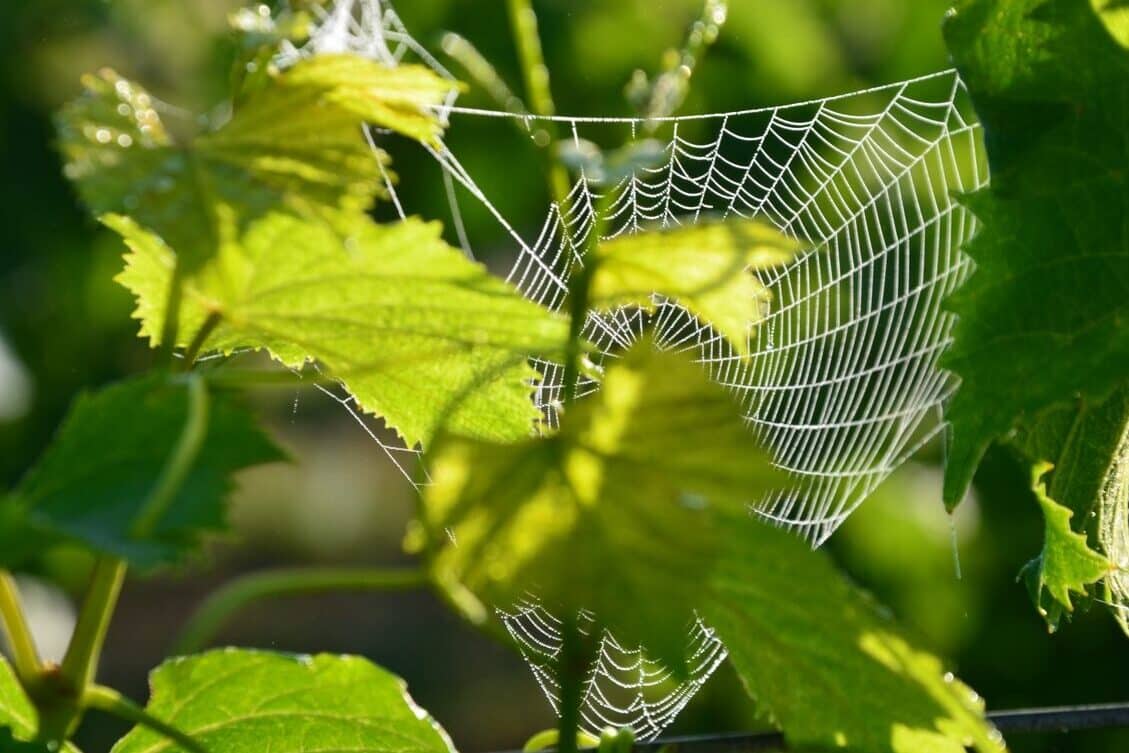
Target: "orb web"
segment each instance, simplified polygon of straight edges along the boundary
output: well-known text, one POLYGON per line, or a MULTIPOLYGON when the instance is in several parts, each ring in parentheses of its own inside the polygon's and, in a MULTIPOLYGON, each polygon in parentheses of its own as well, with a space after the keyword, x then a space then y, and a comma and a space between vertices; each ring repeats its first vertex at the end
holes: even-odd
MULTIPOLYGON (((427 148, 441 168, 453 225, 465 251, 472 253, 458 204, 468 198, 484 206, 519 252, 507 279, 530 299, 560 310, 572 272, 597 225, 607 239, 656 227, 684 226, 710 218, 762 218, 803 243, 806 250, 788 265, 758 275, 773 297, 767 315, 751 336, 748 357, 741 357, 708 325, 698 321, 675 302, 656 297, 653 315, 629 308, 588 315, 583 334, 595 345, 597 370, 651 328, 659 347, 689 352, 739 399, 750 429, 795 481, 788 492, 757 500, 755 513, 820 545, 888 474, 943 429, 940 409, 956 387, 955 377, 939 368, 939 357, 949 342, 952 322, 941 303, 971 272, 971 262, 959 249, 977 231, 977 220, 955 197, 985 186, 989 176, 977 125, 956 71, 945 71, 863 91, 782 106, 654 120, 557 116, 550 119, 576 144, 648 134, 666 145, 662 164, 640 167, 614 186, 597 185, 580 172, 564 204, 552 204, 537 232, 526 237, 511 224, 449 148, 427 148), (604 192, 613 191, 603 223, 594 217, 604 192)), ((605 632, 584 688, 582 719, 587 732, 630 725, 641 739, 651 739, 669 724, 725 657, 724 645, 700 621, 688 631, 689 680, 677 683, 663 666, 605 632)), ((408 59, 450 76, 409 34, 386 1, 340 0, 328 10, 306 46, 283 51, 284 56, 350 50, 394 65, 408 59)), ((552 668, 560 650, 559 621, 533 597, 498 613, 555 709, 559 690, 552 668)), ((546 117, 454 106, 453 99, 438 112, 453 133, 465 120, 489 118, 508 130, 514 119, 533 139, 546 117)), ((555 427, 564 371, 559 364, 537 361, 543 377, 534 394, 550 428, 555 427)), ((322 388, 345 406, 402 469, 417 465, 418 449, 389 445, 346 395, 322 388)), ((598 389, 598 382, 581 376, 579 395, 598 389)), ((386 186, 400 216, 406 213, 390 180, 386 186)), ((589 615, 581 623, 594 629, 589 615)))
MULTIPOLYGON (((725 647, 709 627, 699 620, 691 627, 687 644, 688 679, 677 679, 660 663, 648 658, 641 648, 621 645, 608 631, 601 631, 596 658, 585 677, 580 713, 581 728, 593 735, 608 727, 632 729, 639 740, 651 740, 668 726, 726 657, 725 647)), ((561 621, 543 607, 535 597, 531 597, 499 613, 507 631, 517 644, 554 711, 559 712, 560 687, 554 670, 561 646, 561 621)), ((595 628, 592 615, 582 612, 578 621, 580 631, 586 635, 595 628)))

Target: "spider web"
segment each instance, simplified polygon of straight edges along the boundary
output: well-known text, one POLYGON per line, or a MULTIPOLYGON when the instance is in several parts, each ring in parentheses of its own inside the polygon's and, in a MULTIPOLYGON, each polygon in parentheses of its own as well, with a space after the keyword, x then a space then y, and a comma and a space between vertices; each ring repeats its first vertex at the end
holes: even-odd
MULTIPOLYGON (((442 171, 455 230, 465 251, 472 254, 458 205, 461 192, 486 207, 520 252, 507 278, 530 299, 556 310, 563 304, 573 263, 580 262, 604 192, 613 192, 604 224, 606 239, 651 228, 689 225, 708 217, 759 217, 807 245, 792 263, 759 276, 772 295, 771 306, 742 359, 717 332, 673 302, 657 298, 655 315, 629 309, 589 314, 583 334, 597 347, 597 369, 637 340, 649 324, 659 347, 690 352, 741 401, 750 428, 795 481, 788 493, 757 500, 755 513, 820 545, 887 475, 942 430, 941 407, 956 387, 955 378, 937 366, 953 325, 941 304, 972 270, 960 247, 977 231, 977 221, 953 196, 983 187, 989 174, 965 88, 955 71, 945 71, 873 89, 789 105, 659 120, 559 116, 551 119, 453 106, 453 99, 439 113, 454 131, 464 119, 516 120, 532 137, 550 119, 575 143, 633 137, 650 128, 665 142, 664 163, 637 170, 614 186, 599 186, 580 173, 563 206, 552 204, 538 233, 528 240, 508 222, 449 148, 429 149, 442 171)), ((640 739, 651 739, 669 724, 725 657, 724 645, 700 621, 688 631, 689 680, 677 683, 663 666, 605 632, 585 686, 581 719, 587 731, 629 726, 640 739)), ((283 51, 290 56, 349 50, 392 64, 409 59, 451 75, 411 37, 387 1, 339 0, 303 48, 283 51)), ((553 668, 561 647, 560 622, 532 597, 498 613, 555 709, 560 696, 553 668)), ((544 361, 534 397, 550 428, 556 425, 563 375, 561 365, 544 361)), ((323 390, 345 405, 401 468, 417 466, 418 450, 387 444, 347 396, 323 390)), ((390 180, 386 186, 401 217, 405 210, 390 180)), ((598 389, 598 382, 582 379, 579 395, 598 389)), ((592 630, 590 614, 581 623, 592 630)))

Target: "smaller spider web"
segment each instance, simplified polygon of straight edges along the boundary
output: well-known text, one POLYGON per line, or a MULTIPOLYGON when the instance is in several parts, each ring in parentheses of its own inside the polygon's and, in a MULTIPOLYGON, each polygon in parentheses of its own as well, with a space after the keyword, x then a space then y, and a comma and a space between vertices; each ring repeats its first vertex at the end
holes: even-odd
MULTIPOLYGON (((580 714, 581 728, 596 735, 605 728, 631 728, 639 740, 651 740, 670 724, 726 657, 724 646, 704 623, 696 621, 690 630, 687 651, 688 680, 679 680, 663 665, 648 658, 640 648, 621 645, 608 631, 601 631, 597 655, 585 679, 580 714)), ((555 671, 561 645, 561 621, 546 610, 532 594, 527 600, 499 613, 509 634, 517 644, 555 712, 559 712, 560 687, 555 671)), ((579 629, 586 636, 595 628, 592 614, 580 612, 579 629)))

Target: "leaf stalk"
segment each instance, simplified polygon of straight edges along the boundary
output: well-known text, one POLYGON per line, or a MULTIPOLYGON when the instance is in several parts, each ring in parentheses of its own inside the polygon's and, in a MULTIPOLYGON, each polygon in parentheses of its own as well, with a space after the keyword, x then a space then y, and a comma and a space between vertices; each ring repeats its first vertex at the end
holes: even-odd
POLYGON ((40 673, 42 666, 26 616, 22 606, 17 585, 11 573, 6 570, 0 570, 0 626, 11 650, 14 667, 18 677, 25 683, 40 673))
POLYGON ((82 694, 81 704, 83 708, 99 710, 130 722, 146 727, 170 740, 191 753, 208 753, 208 749, 195 739, 172 725, 151 715, 138 705, 115 690, 101 685, 90 685, 82 694))
POLYGON ((313 567, 309 568, 286 568, 253 573, 236 578, 211 594, 196 611, 182 631, 171 652, 180 655, 196 652, 206 646, 234 614, 250 604, 272 598, 345 591, 399 591, 422 587, 428 583, 427 573, 419 568, 352 568, 313 567))
POLYGON ((79 693, 93 681, 111 618, 118 601, 126 570, 126 564, 121 559, 103 556, 96 561, 91 577, 91 581, 73 634, 59 672, 67 687, 79 693))
MULTIPOLYGON (((537 17, 530 0, 507 0, 507 9, 522 72, 529 107, 536 116, 551 117, 556 113, 551 91, 549 70, 545 64, 538 29, 537 17)), ((539 138, 535 132, 534 141, 544 149, 546 174, 551 197, 564 212, 569 190, 568 172, 556 157, 556 145, 560 137, 555 121, 547 120, 540 124, 539 132, 545 134, 539 138)))
POLYGON ((187 383, 188 397, 188 412, 185 424, 173 452, 162 471, 153 490, 144 503, 133 525, 132 532, 135 537, 142 538, 151 534, 167 511, 190 471, 202 447, 207 434, 209 415, 209 396, 205 380, 199 374, 189 374, 187 383))

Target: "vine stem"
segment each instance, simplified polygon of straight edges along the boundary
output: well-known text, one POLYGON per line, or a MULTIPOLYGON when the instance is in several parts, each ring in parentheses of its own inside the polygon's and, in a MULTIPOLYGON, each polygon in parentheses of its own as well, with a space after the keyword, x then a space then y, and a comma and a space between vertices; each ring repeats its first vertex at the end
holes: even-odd
POLYGON ((580 707, 583 700, 583 684, 588 658, 583 650, 583 637, 580 631, 577 612, 569 612, 562 621, 561 632, 562 642, 558 659, 557 676, 560 683, 560 714, 557 753, 577 753, 580 728, 580 707))
POLYGON ((422 587, 428 583, 427 573, 421 568, 328 568, 285 568, 254 573, 236 578, 211 594, 197 610, 183 629, 173 648, 172 654, 192 653, 206 646, 232 615, 251 603, 269 598, 344 591, 399 591, 422 587))
POLYGON ((187 371, 191 369, 205 342, 222 320, 222 315, 217 311, 212 311, 208 315, 203 324, 195 335, 185 351, 181 365, 182 370, 187 371))
MULTIPOLYGON (((555 107, 551 91, 549 70, 545 64, 538 29, 537 17, 530 0, 507 0, 508 15, 517 50, 530 109, 537 115, 551 118, 555 113, 555 107)), ((556 157, 555 150, 559 137, 557 125, 553 120, 538 124, 545 135, 542 143, 538 142, 535 134, 535 142, 545 150, 545 168, 550 194, 563 213, 568 200, 569 182, 567 170, 556 157)))
POLYGON ((130 722, 146 727, 163 736, 192 753, 208 753, 207 749, 199 742, 174 726, 151 715, 138 705, 112 688, 98 685, 90 685, 83 692, 81 702, 82 708, 99 710, 130 722))
MULTIPOLYGON (((119 558, 103 556, 96 561, 89 586, 75 629, 58 673, 65 692, 81 699, 94 680, 108 629, 119 598, 127 567, 125 562, 119 558)), ((145 501, 132 528, 133 536, 146 536, 157 525, 181 487, 197 456, 207 432, 208 414, 208 395, 205 382, 199 375, 189 374, 188 379, 188 413, 184 428, 149 497, 145 501)), ((73 708, 67 707, 58 722, 58 730, 65 735, 69 733, 83 710, 79 705, 73 708)))
POLYGON ((207 434, 209 414, 209 400, 207 386, 204 379, 199 374, 189 374, 187 378, 188 400, 188 411, 185 424, 172 454, 164 466, 153 490, 145 501, 132 527, 132 534, 139 538, 150 534, 168 509, 187 476, 201 449, 207 434))
POLYGON ((87 592, 76 626, 59 671, 67 686, 77 692, 82 692, 93 680, 109 625, 120 594, 126 570, 125 562, 117 558, 103 556, 96 561, 87 592))
POLYGON ((170 277, 167 298, 161 332, 160 351, 162 356, 166 355, 171 360, 175 353, 179 330, 179 314, 182 300, 183 290, 182 280, 183 276, 182 264, 177 257, 170 277))
POLYGON ((42 668, 38 652, 22 606, 17 585, 10 572, 0 569, 0 626, 3 630, 12 653, 13 663, 18 677, 25 683, 38 674, 42 668))
MULTIPOLYGON (((579 615, 574 612, 565 616, 562 627, 562 643, 557 666, 560 689, 560 715, 557 747, 558 753, 577 753, 581 706, 588 667, 593 653, 590 639, 579 629, 579 615)), ((594 252, 602 234, 612 191, 602 198, 596 213, 585 256, 587 264, 574 259, 569 279, 570 332, 566 346, 562 402, 566 407, 575 399, 582 351, 582 336, 590 301, 590 288, 597 257, 594 252)), ((534 114, 551 117, 556 111, 551 94, 549 71, 544 63, 536 15, 529 0, 507 0, 508 11, 522 68, 527 98, 534 114)), ((558 136, 555 122, 549 121, 544 124, 548 136, 547 175, 550 191, 559 208, 564 212, 568 197, 568 174, 554 150, 558 136)))

